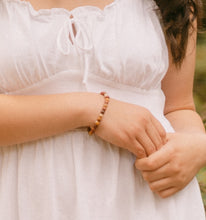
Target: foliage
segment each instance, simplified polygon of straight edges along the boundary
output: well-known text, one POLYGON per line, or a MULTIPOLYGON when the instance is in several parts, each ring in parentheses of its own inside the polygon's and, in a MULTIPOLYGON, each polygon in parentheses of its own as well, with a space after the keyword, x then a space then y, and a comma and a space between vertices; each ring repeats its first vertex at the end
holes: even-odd
MULTIPOLYGON (((206 34, 199 34, 197 44, 197 50, 196 69, 195 73, 194 90, 194 98, 197 112, 199 113, 202 118, 205 125, 206 125, 206 34)), ((206 167, 205 167, 201 169, 197 175, 198 180, 201 190, 203 200, 205 207, 205 211, 206 209, 206 167)))

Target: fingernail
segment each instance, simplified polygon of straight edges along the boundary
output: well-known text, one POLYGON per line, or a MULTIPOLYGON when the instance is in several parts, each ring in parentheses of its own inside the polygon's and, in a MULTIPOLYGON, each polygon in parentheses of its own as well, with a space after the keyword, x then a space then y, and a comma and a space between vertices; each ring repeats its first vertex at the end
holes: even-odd
POLYGON ((137 162, 134 163, 136 164, 134 164, 136 169, 138 169, 137 164, 137 162))
POLYGON ((164 146, 167 142, 169 140, 166 138, 164 138, 163 142, 164 146))

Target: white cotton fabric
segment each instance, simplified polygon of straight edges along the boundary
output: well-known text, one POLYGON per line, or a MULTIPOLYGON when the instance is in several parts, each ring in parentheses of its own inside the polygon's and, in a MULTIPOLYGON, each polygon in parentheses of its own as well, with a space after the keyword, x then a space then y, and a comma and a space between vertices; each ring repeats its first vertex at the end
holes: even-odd
MULTIPOLYGON (((174 131, 163 115, 165 98, 161 88, 161 82, 168 68, 168 53, 164 37, 158 17, 155 12, 156 4, 151 0, 116 0, 102 10, 93 6, 78 7, 71 11, 64 9, 42 9, 36 12, 29 2, 17 0, 0 0, 0 92, 4 94, 34 95, 73 92, 94 92, 107 91, 112 98, 146 107, 162 124, 168 133, 174 131)), ((89 137, 86 130, 77 129, 64 134, 35 141, 11 146, 1 146, 0 151, 0 219, 5 220, 130 220, 205 220, 201 196, 196 179, 193 179, 185 189, 173 196, 166 199, 162 199, 153 194, 141 175, 134 167, 135 158, 131 153, 110 144, 95 136, 89 137)))

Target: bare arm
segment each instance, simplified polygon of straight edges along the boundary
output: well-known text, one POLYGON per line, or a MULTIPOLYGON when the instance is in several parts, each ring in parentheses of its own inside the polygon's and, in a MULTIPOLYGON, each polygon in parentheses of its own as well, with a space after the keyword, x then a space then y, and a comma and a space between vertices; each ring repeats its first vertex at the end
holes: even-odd
POLYGON ((172 62, 171 55, 169 56, 170 60, 170 64, 169 69, 162 83, 162 88, 165 94, 166 98, 165 110, 164 111, 165 115, 175 129, 176 133, 172 134, 168 134, 168 141, 163 148, 146 159, 138 160, 136 162, 136 167, 141 170, 144 178, 148 182, 151 189, 162 197, 167 197, 177 192, 186 186, 196 174, 200 168, 206 164, 206 136, 203 124, 198 114, 196 113, 193 98, 193 82, 195 65, 196 41, 196 33, 195 31, 190 35, 186 55, 181 68, 177 68, 172 62))
POLYGON ((196 112, 193 97, 193 81, 195 69, 196 45, 196 32, 195 30, 191 36, 190 36, 187 49, 186 56, 181 67, 182 68, 177 68, 172 62, 171 53, 169 58, 170 62, 170 67, 165 77, 162 82, 162 88, 165 94, 166 98, 165 108, 164 111, 165 115, 172 125, 177 132, 191 132, 205 133, 204 127, 200 117, 196 112))
POLYGON ((47 95, 35 96, 22 96, 0 95, 0 145, 8 145, 20 143, 34 140, 58 134, 80 127, 88 126, 93 123, 98 112, 101 107, 103 100, 104 99, 97 94, 93 93, 72 93, 68 94, 47 95))
POLYGON ((192 136, 191 144, 193 140, 195 145, 191 145, 191 149, 187 149, 191 151, 193 150, 192 146, 194 146, 194 150, 198 153, 197 158, 193 158, 194 164, 193 163, 196 173, 201 167, 206 165, 206 137, 205 130, 204 126, 200 117, 195 110, 195 107, 193 97, 193 85, 195 68, 196 52, 196 31, 190 36, 187 49, 186 56, 182 65, 179 70, 171 61, 171 56, 170 59, 170 67, 162 83, 162 87, 166 96, 165 115, 172 125, 176 132, 181 133, 188 134, 188 136, 182 138, 188 138, 192 136))
MULTIPOLYGON (((87 127, 93 125, 102 107, 104 100, 101 95, 93 93, 71 93, 67 94, 46 95, 36 96, 22 96, 0 95, 0 146, 21 143, 35 140, 58 134, 80 127, 87 127)), ((151 154, 162 146, 166 139, 166 133, 161 125, 152 115, 148 110, 142 107, 112 99, 111 98, 109 105, 101 123, 96 132, 97 135, 106 141, 122 148, 126 149, 134 154, 138 157, 141 158, 151 154)))

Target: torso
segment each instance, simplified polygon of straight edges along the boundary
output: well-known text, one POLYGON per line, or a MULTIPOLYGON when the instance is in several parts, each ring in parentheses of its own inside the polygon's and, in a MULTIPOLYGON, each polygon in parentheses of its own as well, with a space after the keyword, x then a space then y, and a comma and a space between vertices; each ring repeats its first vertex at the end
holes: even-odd
MULTIPOLYGON (((173 132, 172 127, 163 115, 164 103, 164 96, 161 90, 161 81, 167 71, 168 63, 168 55, 165 39, 155 9, 153 0, 65 0, 32 0, 28 1, 12 0, 0 0, 0 30, 3 30, 0 36, 0 93, 7 94, 30 95, 40 95, 73 92, 92 92, 107 91, 112 98, 146 107, 160 122, 168 132, 173 132), (88 5, 94 7, 78 7, 88 5), (72 25, 76 27, 75 34, 72 25)), ((117 219, 172 220, 176 219, 201 220, 205 218, 197 182, 193 180, 185 189, 178 194, 165 200, 160 199, 154 195, 139 173, 134 168, 134 156, 127 151, 116 147, 95 136, 89 137, 86 130, 77 129, 63 134, 24 144, 0 148, 0 185, 0 219, 12 220, 17 219, 42 220, 46 219, 55 220, 72 220, 117 219)))

